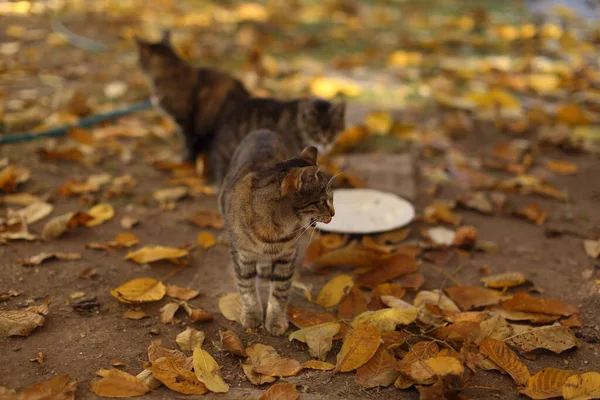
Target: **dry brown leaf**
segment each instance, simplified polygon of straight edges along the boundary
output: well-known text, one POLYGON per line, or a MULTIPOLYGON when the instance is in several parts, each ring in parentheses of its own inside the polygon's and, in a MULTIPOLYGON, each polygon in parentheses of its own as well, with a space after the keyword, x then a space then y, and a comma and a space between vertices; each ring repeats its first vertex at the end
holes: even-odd
POLYGON ((356 285, 367 287, 373 289, 378 285, 385 282, 407 274, 416 272, 418 269, 418 263, 415 257, 413 256, 402 253, 398 253, 386 258, 381 264, 364 273, 357 276, 356 281, 356 285))
POLYGON ((177 312, 180 306, 178 303, 169 303, 160 308, 159 312, 160 320, 162 323, 167 324, 173 324, 177 322, 177 320, 174 320, 175 313, 177 312))
POLYGON ((210 354, 198 346, 193 350, 193 357, 194 371, 197 379, 205 385, 209 391, 219 393, 224 393, 229 391, 229 386, 224 381, 220 374, 220 366, 210 354))
POLYGON ((273 347, 264 345, 259 343, 257 343, 245 349, 251 361, 254 368, 254 372, 264 375, 279 377, 295 376, 302 368, 301 364, 297 361, 292 359, 282 358, 273 347))
POLYGON ((176 337, 176 342, 182 350, 192 350, 197 347, 201 346, 204 342, 205 336, 204 332, 195 329, 191 327, 187 327, 186 330, 180 333, 176 337))
POLYGON ((287 383, 278 383, 271 386, 258 400, 298 400, 298 393, 295 384, 287 383))
POLYGON ((494 207, 491 202, 488 198, 486 194, 482 192, 472 192, 458 198, 456 203, 461 207, 467 209, 474 210, 478 211, 483 214, 488 215, 492 214, 494 210, 494 207))
POLYGON ((200 292, 196 290, 190 288, 186 288, 175 285, 166 285, 166 294, 167 296, 175 298, 186 301, 190 300, 198 296, 200 292))
POLYGON ((202 232, 200 232, 197 237, 197 241, 200 246, 205 249, 207 249, 213 247, 216 243, 216 239, 214 235, 210 232, 206 231, 202 232))
POLYGON ((371 294, 371 299, 368 305, 368 310, 376 310, 381 309, 385 307, 381 300, 381 295, 388 295, 393 296, 397 298, 401 298, 405 295, 405 290, 403 286, 397 283, 382 283, 375 287, 371 294))
POLYGON ((512 215, 516 216, 520 218, 526 219, 538 225, 543 225, 547 219, 548 215, 547 210, 541 209, 536 203, 530 203, 525 209, 517 210, 512 211, 512 215))
POLYGON ((254 371, 254 367, 252 363, 248 362, 239 362, 245 374, 252 384, 257 385, 262 385, 262 384, 274 382, 277 378, 275 377, 259 374, 254 371))
POLYGON ((38 202, 31 204, 15 213, 25 220, 28 225, 33 224, 48 216, 52 212, 54 207, 51 204, 43 202, 38 202))
POLYGON ((536 324, 546 324, 551 323, 558 320, 561 317, 558 315, 553 315, 538 313, 533 313, 517 311, 501 309, 496 310, 504 319, 512 321, 529 321, 536 324))
POLYGON ((452 324, 436 328, 431 333, 432 337, 442 340, 449 340, 457 342, 470 342, 475 340, 480 335, 480 323, 473 321, 463 321, 452 324))
POLYGON ((410 307, 408 308, 390 308, 373 311, 367 311, 358 316, 352 321, 351 325, 356 328, 359 325, 365 322, 368 322, 376 327, 380 332, 393 331, 395 330, 397 325, 408 325, 416 320, 418 313, 418 309, 414 307, 410 307))
POLYGON ((373 236, 374 242, 380 245, 391 245, 396 244, 405 240, 408 236, 410 232, 410 228, 404 228, 392 231, 380 234, 373 236))
MULTIPOLYGON (((175 358, 179 360, 185 361, 186 359, 185 355, 181 351, 172 349, 168 349, 162 346, 162 340, 156 340, 152 341, 147 351, 148 355, 148 359, 151 363, 160 358, 166 357, 170 357, 175 358)), ((184 365, 185 368, 188 365, 184 365)))
POLYGON ((417 273, 413 273, 400 277, 397 281, 398 285, 399 284, 407 290, 418 291, 424 283, 425 279, 423 275, 417 273))
POLYGON ((410 351, 397 363, 396 370, 402 373, 397 379, 394 384, 395 387, 401 389, 406 389, 416 383, 409 375, 414 367, 418 364, 421 368, 425 368, 424 362, 427 360, 437 356, 439 352, 439 348, 435 342, 418 342, 410 348, 410 351))
POLYGON ((42 305, 29 307, 24 310, 0 310, 0 337, 13 336, 29 336, 38 326, 43 326, 45 319, 43 315, 48 315, 50 301, 48 298, 42 305))
POLYGON ((354 286, 341 302, 338 307, 338 317, 346 319, 352 319, 363 312, 367 310, 367 303, 364 294, 358 287, 354 286))
POLYGON ((44 252, 32 257, 27 259, 23 259, 19 260, 19 264, 23 266, 35 266, 39 265, 45 261, 55 259, 59 260, 66 261, 78 260, 82 258, 80 253, 76 253, 54 252, 44 252))
POLYGON ((69 229, 84 225, 94 218, 86 213, 76 212, 70 212, 53 218, 47 222, 42 230, 41 236, 43 240, 51 240, 59 237, 69 229))
POLYGON ((455 286, 444 289, 448 295, 461 309, 466 310, 491 305, 498 304, 501 300, 501 293, 492 290, 466 286, 455 286))
POLYGON ((571 328, 579 328, 583 326, 583 321, 579 315, 580 314, 574 314, 569 317, 564 319, 560 320, 561 325, 571 328))
POLYGON ((410 371, 407 375, 415 382, 421 384, 429 384, 433 383, 436 377, 444 377, 448 375, 454 375, 459 376, 463 374, 464 368, 456 358, 452 357, 438 355, 436 357, 427 359, 421 362, 417 362, 413 364, 410 371))
POLYGON ((438 201, 434 201, 424 209, 423 214, 423 218, 426 223, 433 224, 437 224, 444 223, 454 225, 456 226, 460 224, 461 217, 454 214, 451 209, 449 205, 443 202, 438 201))
POLYGON ((329 251, 334 250, 346 245, 348 241, 348 235, 343 235, 332 233, 322 236, 320 239, 322 246, 329 251))
POLYGON ((469 250, 473 249, 476 245, 477 239, 477 231, 474 227, 470 226, 462 226, 456 231, 453 242, 452 244, 457 247, 462 249, 469 250))
POLYGON ((149 263, 162 260, 176 260, 189 255, 189 251, 172 247, 158 246, 152 246, 150 247, 144 247, 135 251, 128 253, 125 257, 126 260, 130 259, 140 264, 149 263))
POLYGON ((502 306, 504 309, 518 311, 555 315, 568 316, 578 312, 578 308, 574 306, 555 299, 537 299, 526 293, 517 293, 510 299, 502 301, 502 306))
POLYGON ((526 326, 513 325, 514 333, 505 341, 513 346, 517 347, 526 353, 541 348, 546 349, 558 354, 566 350, 578 345, 577 340, 574 334, 568 327, 560 325, 555 325, 533 328, 526 326))
POLYGON ((600 239, 598 240, 584 240, 584 249, 587 255, 593 259, 599 258, 600 254, 600 239))
POLYGON ((312 359, 303 363, 302 366, 303 369, 312 369, 324 371, 329 371, 335 369, 335 365, 328 362, 321 361, 319 360, 312 359))
POLYGON ((351 275, 343 274, 332 278, 329 282, 324 285, 316 299, 316 303, 326 308, 336 306, 349 291, 353 287, 354 283, 351 275))
POLYGON ((187 187, 181 186, 176 186, 176 187, 160 189, 154 191, 153 195, 154 199, 161 203, 172 203, 177 201, 189 195, 190 191, 187 187))
POLYGON ((202 309, 195 309, 190 306, 186 301, 182 301, 178 303, 184 308, 184 309, 188 314, 190 318, 193 322, 204 322, 211 321, 215 318, 212 314, 202 309))
POLYGON ((18 394, 14 396, 9 396, 7 400, 74 400, 77 382, 71 379, 70 375, 65 374, 56 376, 39 384, 34 385, 22 391, 18 394))
POLYGON ((419 321, 428 325, 435 325, 439 323, 443 314, 453 314, 461 311, 456 304, 448 297, 437 289, 432 291, 421 291, 416 295, 413 303, 415 307, 417 307, 419 311, 419 321), (432 312, 433 308, 434 309, 439 312, 436 313, 432 312))
POLYGON ((453 323, 465 321, 470 321, 480 323, 484 321, 487 317, 489 313, 486 311, 468 311, 466 312, 462 312, 452 313, 445 316, 446 321, 453 323))
POLYGON ((596 372, 588 372, 580 375, 573 375, 568 378, 562 388, 562 394, 565 400, 575 400, 596 399, 600 398, 600 373, 596 372))
POLYGON ((126 216, 122 218, 120 222, 120 226, 124 229, 129 230, 131 229, 138 224, 139 224, 139 220, 133 217, 127 216, 126 216))
POLYGON ((482 278, 481 277, 481 282, 487 287, 495 289, 502 289, 517 286, 522 284, 527 281, 526 277, 520 272, 508 272, 506 273, 498 274, 482 278))
POLYGON ((518 357, 506 344, 501 341, 489 338, 482 339, 480 346, 480 352, 486 356, 497 365, 510 375, 517 384, 522 386, 525 385, 530 376, 530 373, 526 366, 520 361, 518 357))
POLYGON ((213 211, 199 211, 188 217, 188 220, 201 228, 207 228, 222 229, 224 226, 223 221, 221 215, 213 211))
POLYGON ((578 373, 575 371, 570 371, 551 368, 546 368, 530 377, 527 381, 524 389, 518 391, 532 399, 547 399, 562 396, 562 390, 563 386, 569 377, 578 373))
POLYGON ((88 211, 88 215, 89 215, 93 218, 84 224, 88 227, 93 227, 104 223, 108 221, 114 217, 115 211, 112 205, 108 203, 103 203, 97 205, 93 207, 88 211))
POLYGON ((151 278, 139 278, 128 282, 116 288, 111 290, 111 295, 116 299, 123 303, 134 304, 145 302, 149 302, 161 300, 166 293, 166 289, 163 283, 151 278))
POLYGON ((127 310, 121 316, 122 318, 135 320, 139 320, 145 318, 150 318, 151 316, 147 314, 143 311, 127 310))
POLYGON ((182 394, 203 394, 208 391, 204 384, 198 381, 195 374, 183 366, 184 361, 183 360, 171 357, 162 357, 152 362, 152 375, 170 389, 182 394))
POLYGON ((496 313, 486 320, 480 323, 480 327, 479 334, 475 340, 475 343, 479 344, 484 338, 488 337, 492 339, 499 340, 503 340, 511 336, 513 332, 513 329, 499 313, 496 313))
POLYGON ((247 353, 242 341, 236 333, 230 330, 219 331, 222 345, 224 350, 232 354, 242 357, 247 357, 247 353))
POLYGON ((131 375, 126 372, 114 368, 109 370, 103 369, 96 372, 100 377, 90 381, 88 387, 89 391, 103 397, 118 398, 125 398, 141 396, 150 391, 147 385, 135 376, 131 375))
POLYGON ((331 322, 323 324, 315 325, 310 327, 301 329, 292 333, 289 337, 290 342, 294 339, 307 344, 309 348, 309 354, 313 357, 317 358, 321 360, 325 360, 328 353, 331 349, 334 336, 340 331, 341 323, 337 322, 331 322))
POLYGON ((394 356, 383 346, 379 346, 379 348, 369 361, 364 364, 357 369, 355 377, 355 381, 361 386, 365 388, 371 388, 379 386, 387 387, 394 383, 400 373, 396 369, 396 361, 394 356))
POLYGON ((28 206, 35 203, 42 202, 44 201, 38 196, 33 195, 29 193, 17 193, 13 194, 7 194, 1 197, 0 200, 3 204, 15 205, 24 206, 28 206))
POLYGON ((135 234, 128 232, 124 232, 117 235, 109 244, 114 247, 127 248, 132 247, 140 243, 139 238, 135 234))
POLYGON ((574 163, 568 161, 560 160, 554 160, 546 163, 545 167, 549 170, 556 173, 563 175, 574 175, 579 171, 579 167, 574 163))
POLYGON ((320 267, 340 266, 347 265, 357 267, 373 267, 378 265, 386 258, 390 256, 389 254, 377 248, 369 247, 353 244, 352 244, 343 248, 326 253, 315 259, 312 262, 315 266, 320 267))
POLYGON ((378 349, 381 340, 381 336, 377 327, 369 321, 366 321, 361 323, 357 323, 354 327, 346 336, 341 349, 337 356, 336 372, 348 372, 358 368, 368 362, 378 349))
POLYGON ((238 292, 230 293, 224 296, 219 299, 219 308, 224 317, 229 320, 234 321, 240 323, 241 319, 242 309, 241 300, 238 292))

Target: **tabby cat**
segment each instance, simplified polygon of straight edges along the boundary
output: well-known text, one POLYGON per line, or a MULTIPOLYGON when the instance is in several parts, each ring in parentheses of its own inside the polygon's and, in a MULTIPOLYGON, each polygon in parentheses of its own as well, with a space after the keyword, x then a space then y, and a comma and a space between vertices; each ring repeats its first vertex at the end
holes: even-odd
POLYGON ((317 222, 329 223, 334 215, 333 200, 329 176, 316 165, 318 150, 314 147, 306 147, 298 157, 288 158, 288 152, 281 138, 275 132, 265 130, 251 132, 242 140, 231 160, 231 167, 226 177, 219 196, 219 207, 229 236, 230 252, 243 311, 241 321, 245 328, 256 328, 265 320, 266 330, 273 335, 282 335, 287 329, 286 305, 292 284, 298 239, 303 233, 317 222), (257 291, 255 279, 257 275, 262 278, 270 280, 270 290, 265 319, 257 291))
POLYGON ((153 93, 152 100, 167 116, 174 120, 185 139, 184 161, 194 161, 199 153, 205 153, 216 128, 219 117, 233 107, 238 101, 248 98, 250 94, 239 80, 228 74, 215 69, 207 68, 196 68, 182 60, 176 53, 170 43, 170 31, 163 33, 162 41, 152 44, 136 37, 139 57, 139 64, 147 79, 153 93))
POLYGON ((250 98, 243 101, 224 114, 214 139, 210 146, 208 155, 213 178, 217 183, 221 183, 227 172, 230 161, 238 145, 248 133, 258 129, 266 129, 281 133, 284 145, 291 154, 298 154, 305 146, 314 146, 322 153, 329 152, 338 134, 345 129, 345 103, 334 104, 320 99, 305 99, 289 101, 283 101, 265 98, 250 98))

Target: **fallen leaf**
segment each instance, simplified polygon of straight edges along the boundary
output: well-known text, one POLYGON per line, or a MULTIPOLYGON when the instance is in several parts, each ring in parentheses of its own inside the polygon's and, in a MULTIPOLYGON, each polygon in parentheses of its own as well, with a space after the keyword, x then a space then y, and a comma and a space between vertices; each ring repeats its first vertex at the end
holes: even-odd
POLYGON ((254 371, 254 367, 252 363, 248 362, 241 362, 240 364, 245 374, 253 385, 262 385, 262 384, 274 382, 277 378, 275 377, 259 374, 254 371))
POLYGON ((162 346, 162 340, 156 340, 152 341, 147 351, 149 361, 152 362, 160 358, 166 357, 170 357, 175 358, 179 360, 186 361, 186 356, 181 351, 172 349, 168 349, 162 346))
POLYGON ((361 323, 357 323, 349 332, 345 338, 341 349, 337 356, 337 362, 335 371, 344 372, 348 372, 356 369, 368 362, 378 349, 381 340, 381 336, 377 327, 369 321, 366 321, 361 323))
POLYGON ((476 244, 477 240, 477 231, 474 227, 470 226, 462 226, 456 231, 453 242, 452 244, 457 247, 463 249, 470 250, 474 248, 476 244))
POLYGON ((183 367, 183 360, 172 357, 162 357, 152 362, 151 368, 153 376, 170 389, 182 394, 203 394, 208 391, 204 384, 199 381, 193 372, 183 367))
POLYGON ((342 300, 338 307, 338 317, 346 319, 352 319, 356 316, 367 310, 367 304, 364 293, 357 287, 355 285, 346 296, 342 300))
POLYGON ((335 365, 328 362, 321 361, 319 360, 312 359, 307 361, 302 364, 303 369, 305 368, 325 371, 329 371, 335 369, 335 365))
POLYGON ((313 260, 312 264, 319 267, 342 266, 347 265, 357 267, 373 267, 379 265, 382 260, 390 256, 390 255, 376 248, 353 244, 343 248, 328 252, 313 260))
POLYGON ((149 369, 145 369, 139 373, 139 374, 135 376, 146 385, 150 390, 154 390, 162 386, 162 383, 158 380, 152 375, 152 371, 149 369))
POLYGON ((59 237, 69 229, 84 225, 94 218, 86 213, 76 212, 70 212, 53 218, 47 222, 42 230, 41 236, 43 240, 51 240, 59 237))
POLYGON ((229 293, 219 299, 219 308, 224 317, 229 320, 234 321, 240 323, 241 319, 242 309, 241 300, 238 292, 233 293, 229 293))
POLYGON ((220 367, 219 365, 210 354, 198 346, 193 350, 193 361, 195 374, 198 380, 204 384, 209 391, 219 393, 224 393, 229 391, 229 387, 223 380, 220 374, 220 367))
POLYGON ((449 340, 457 342, 470 342, 475 340, 480 335, 480 323, 473 321, 461 321, 456 323, 445 326, 438 327, 431 332, 432 337, 442 340, 449 340))
POLYGON ((135 234, 128 232, 124 232, 117 235, 110 243, 113 247, 120 247, 127 248, 132 247, 140 243, 139 238, 135 234))
POLYGON ((501 341, 489 338, 482 339, 480 346, 480 352, 486 356, 497 365, 510 375, 517 384, 522 386, 525 385, 530 376, 530 373, 526 366, 521 362, 516 354, 505 344, 501 341))
POLYGON ((423 214, 423 218, 425 222, 431 224, 435 224, 444 223, 452 225, 460 225, 461 217, 454 214, 451 209, 449 205, 443 202, 438 201, 434 201, 424 209, 423 214))
POLYGON ((418 313, 418 309, 414 307, 409 308, 390 308, 373 311, 367 311, 358 316, 352 321, 351 325, 356 328, 359 325, 365 322, 368 322, 376 327, 380 332, 391 331, 395 331, 397 324, 408 325, 416 320, 418 313))
POLYGON ((180 302, 186 311, 193 322, 205 322, 211 321, 215 318, 212 314, 200 308, 196 309, 192 308, 184 302, 180 302))
POLYGON ((166 289, 163 283, 151 278, 139 278, 128 282, 110 291, 111 295, 120 302, 132 304, 147 302, 157 301, 162 299, 166 293, 166 289))
POLYGON ((396 282, 408 290, 417 291, 419 290, 425 281, 425 279, 423 275, 417 273, 413 273, 400 277, 396 282))
POLYGON ((485 277, 480 280, 486 287, 497 289, 501 289, 508 288, 520 285, 527 281, 526 277, 520 272, 508 272, 504 273, 485 277))
POLYGON ((323 246, 328 250, 334 250, 340 248, 346 244, 348 240, 348 235, 343 235, 332 233, 334 234, 328 234, 321 237, 320 241, 323 246))
POLYGON ((16 205, 23 206, 29 206, 35 203, 39 202, 43 203, 43 201, 40 197, 33 195, 29 193, 16 193, 14 194, 7 194, 0 198, 0 201, 4 204, 16 205))
POLYGON ((97 373, 101 378, 95 378, 89 382, 88 390, 102 397, 119 398, 124 398, 141 396, 150 391, 150 389, 141 380, 136 377, 118 369, 113 368, 109 370, 105 369, 97 371, 97 373))
POLYGON ((593 259, 599 258, 600 254, 600 240, 584 240, 584 248, 587 255, 593 259))
POLYGON ((230 330, 219 331, 222 345, 224 350, 232 354, 242 357, 247 357, 247 353, 242 341, 236 333, 230 330))
POLYGON ((524 389, 519 390, 519 392, 533 399, 546 399, 563 396, 562 395, 563 386, 569 377, 577 374, 577 372, 557 369, 553 368, 546 368, 530 377, 527 381, 524 389))
POLYGON ((517 311, 501 309, 496 310, 504 319, 512 321, 529 321, 536 324, 546 324, 551 323, 558 320, 561 317, 558 315, 553 315, 538 313, 534 313, 517 311))
POLYGON ((512 211, 512 215, 525 219, 529 220, 537 225, 543 225, 548 217, 548 211, 541 209, 537 204, 533 203, 527 206, 527 208, 520 210, 516 210, 512 211))
POLYGON ((221 215, 213 211, 199 211, 188 217, 188 220, 201 228, 206 228, 223 229, 224 225, 221 215))
POLYGON ((600 398, 600 373, 596 372, 589 372, 579 375, 573 375, 568 378, 562 388, 562 395, 566 400, 577 399, 583 400, 588 399, 600 398))
POLYGON ((429 384, 433 383, 435 377, 443 377, 450 375, 460 376, 464 373, 464 368, 458 360, 453 357, 441 356, 437 356, 432 358, 429 358, 421 362, 414 363, 411 368, 410 372, 408 376, 417 383, 422 384, 429 384))
POLYGON ((51 252, 50 253, 44 252, 32 257, 27 259, 23 259, 19 260, 19 264, 23 266, 35 266, 39 265, 45 261, 55 259, 65 261, 79 260, 83 257, 78 253, 51 252))
POLYGON ((415 384, 415 381, 410 376, 411 371, 418 365, 422 368, 426 368, 424 362, 427 360, 437 356, 439 352, 439 348, 435 342, 425 341, 427 342, 419 342, 412 346, 409 351, 397 364, 396 368, 401 374, 394 383, 395 388, 406 389, 415 384))
POLYGON ((147 314, 143 311, 127 310, 121 316, 122 318, 135 320, 139 320, 145 318, 150 318, 151 316, 147 314))
POLYGON ((30 359, 31 362, 37 362, 39 364, 43 364, 44 362, 44 356, 42 352, 38 352, 38 354, 36 358, 30 359))
POLYGON ((501 301, 501 293, 492 290, 466 286, 455 286, 444 289, 445 291, 452 300, 463 310, 468 310, 485 306, 497 304, 501 301))
POLYGON ((153 195, 154 199, 162 203, 172 203, 177 201, 189 195, 189 188, 182 186, 177 186, 177 187, 161 189, 154 191, 153 195))
POLYGON ((374 267, 370 270, 357 276, 356 281, 357 285, 373 289, 378 285, 385 282, 407 274, 416 272, 418 269, 418 263, 416 257, 401 253, 393 255, 385 260, 380 266, 374 267))
POLYGON ((130 259, 140 264, 149 263, 162 260, 175 260, 189 255, 189 251, 176 248, 161 246, 154 246, 152 247, 144 247, 135 251, 128 253, 125 257, 126 260, 130 259))
POLYGON ((535 328, 513 325, 515 332, 505 342, 520 349, 525 352, 529 352, 541 348, 546 349, 558 354, 566 350, 578 345, 577 340, 573 332, 567 327, 560 325, 554 325, 535 328))
POLYGON ((200 246, 205 249, 207 249, 213 247, 216 243, 216 239, 214 235, 210 232, 204 231, 206 232, 200 232, 197 237, 197 241, 200 246))
POLYGON ((432 291, 420 291, 415 297, 413 303, 419 310, 419 319, 420 321, 429 325, 435 325, 439 320, 440 316, 434 314, 428 309, 428 305, 433 305, 439 308, 443 313, 450 314, 460 312, 460 310, 456 304, 447 296, 443 293, 436 289, 432 291))
POLYGON ((200 292, 196 290, 190 288, 186 288, 175 285, 166 285, 166 294, 167 296, 175 298, 186 301, 190 300, 198 296, 200 292))
POLYGON ((205 336, 204 332, 195 329, 187 326, 186 330, 180 333, 176 337, 176 342, 182 350, 192 350, 197 347, 201 346, 204 342, 205 336))
POLYGON ((427 233, 428 236, 434 244, 442 246, 451 246, 454 242, 456 234, 454 230, 448 228, 442 227, 433 227, 428 230, 427 233))
POLYGON ((357 369, 355 377, 356 383, 365 388, 371 388, 379 386, 387 387, 394 383, 400 373, 396 369, 396 361, 394 356, 383 346, 379 346, 375 354, 364 364, 357 369))
POLYGON ((574 175, 579 171, 579 167, 574 163, 568 161, 558 160, 554 160, 546 163, 545 167, 549 170, 556 173, 563 175, 574 175))
POLYGON ((301 364, 297 361, 292 359, 282 358, 273 347, 264 345, 259 343, 257 343, 245 349, 250 359, 253 366, 254 372, 265 375, 276 377, 284 377, 295 376, 302 368, 301 364))
POLYGON ((16 212, 21 218, 25 220, 28 225, 32 224, 48 216, 52 212, 54 207, 51 204, 43 202, 36 202, 16 212))
POLYGON ((43 315, 47 315, 49 300, 48 300, 40 306, 33 307, 29 307, 24 310, 0 310, 0 337, 15 336, 29 336, 33 330, 40 326, 43 326, 45 319, 43 315))
MULTIPOLYGON (((561 325, 571 328, 579 328, 583 326, 583 321, 579 315, 580 314, 574 314, 569 317, 564 319, 560 320, 561 325)), ((600 283, 600 282, 597 282, 597 284, 600 283)))
POLYGON ((271 386, 258 400, 298 400, 298 393, 296 389, 296 385, 289 383, 278 383, 271 386))
POLYGON ((88 227, 93 227, 104 223, 113 218, 115 214, 115 211, 111 204, 103 203, 104 204, 99 204, 93 207, 88 211, 88 215, 89 215, 93 218, 84 224, 88 227))
POLYGON ((407 238, 410 232, 410 228, 403 228, 401 229, 392 231, 380 234, 373 236, 374 242, 380 245, 394 245, 403 241, 407 238))
POLYGON ((24 400, 74 400, 77 382, 71 379, 70 375, 66 374, 56 376, 39 384, 34 385, 22 391, 17 395, 7 397, 7 399, 24 400))
POLYGON ((463 208, 477 211, 483 214, 488 215, 492 214, 494 210, 492 203, 488 198, 486 194, 482 192, 473 192, 462 196, 457 199, 457 205, 463 208))
POLYGON ((160 320, 162 323, 167 324, 173 324, 177 322, 174 320, 174 316, 180 306, 178 303, 169 303, 160 308, 159 312, 160 320))
POLYGON ((131 229, 138 224, 139 224, 139 220, 135 218, 128 216, 126 216, 122 218, 120 222, 120 226, 124 229, 129 230, 131 229))
POLYGON ((293 332, 289 337, 289 341, 296 340, 307 344, 309 348, 309 354, 313 357, 317 358, 321 360, 325 360, 328 353, 331 349, 334 336, 339 332, 341 325, 339 322, 328 322, 328 323, 316 325, 293 332))
POLYGON ((336 306, 350 290, 354 284, 352 276, 347 274, 343 274, 335 277, 328 282, 321 290, 315 302, 325 308, 336 306))
POLYGON ((369 310, 377 310, 385 307, 381 300, 381 295, 388 295, 393 296, 397 298, 401 298, 405 295, 405 290, 403 286, 397 283, 383 283, 376 286, 373 290, 371 294, 371 299, 367 306, 369 310))
POLYGON ((475 340, 475 343, 479 344, 485 338, 489 338, 497 340, 505 340, 513 334, 513 329, 499 313, 496 313, 489 318, 484 321, 480 323, 480 327, 479 334, 475 340))
POLYGON ((577 307, 558 300, 550 299, 537 299, 526 293, 517 293, 511 298, 502 302, 502 306, 504 309, 518 311, 555 315, 568 316, 578 312, 577 307))

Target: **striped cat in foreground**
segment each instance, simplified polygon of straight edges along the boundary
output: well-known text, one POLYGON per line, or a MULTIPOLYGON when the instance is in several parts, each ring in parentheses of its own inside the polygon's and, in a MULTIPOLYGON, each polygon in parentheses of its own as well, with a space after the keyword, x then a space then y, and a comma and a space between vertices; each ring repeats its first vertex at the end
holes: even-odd
POLYGON ((223 184, 219 198, 219 206, 229 236, 230 252, 243 309, 241 322, 245 328, 257 328, 263 321, 262 304, 257 294, 255 276, 270 280, 270 289, 265 322, 266 330, 273 335, 282 335, 287 329, 286 307, 294 273, 294 262, 296 257, 298 240, 302 234, 317 222, 329 223, 334 215, 333 200, 329 176, 316 165, 318 150, 314 147, 307 147, 296 157, 290 158, 281 138, 273 132, 265 130, 251 132, 242 140, 231 160, 231 166, 223 184))

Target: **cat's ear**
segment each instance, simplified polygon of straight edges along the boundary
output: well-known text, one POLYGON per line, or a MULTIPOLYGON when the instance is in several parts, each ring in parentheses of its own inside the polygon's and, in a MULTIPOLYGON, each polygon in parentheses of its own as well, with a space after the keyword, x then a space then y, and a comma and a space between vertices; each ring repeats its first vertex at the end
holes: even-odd
POLYGON ((169 30, 164 30, 161 38, 160 43, 166 45, 166 46, 170 46, 171 42, 171 31, 169 30))
POLYGON ((318 152, 317 148, 313 146, 308 146, 301 152, 300 157, 307 161, 308 163, 312 165, 316 165, 317 162, 318 152))
POLYGON ((292 192, 296 191, 300 189, 302 184, 302 168, 292 168, 287 174, 284 178, 281 184, 281 195, 285 196, 292 192))
POLYGON ((148 46, 149 44, 150 43, 141 38, 136 35, 133 38, 138 48, 144 48, 148 46))
POLYGON ((345 121, 346 103, 344 102, 340 102, 338 103, 333 104, 330 108, 330 116, 331 114, 333 120, 340 121, 345 121))

